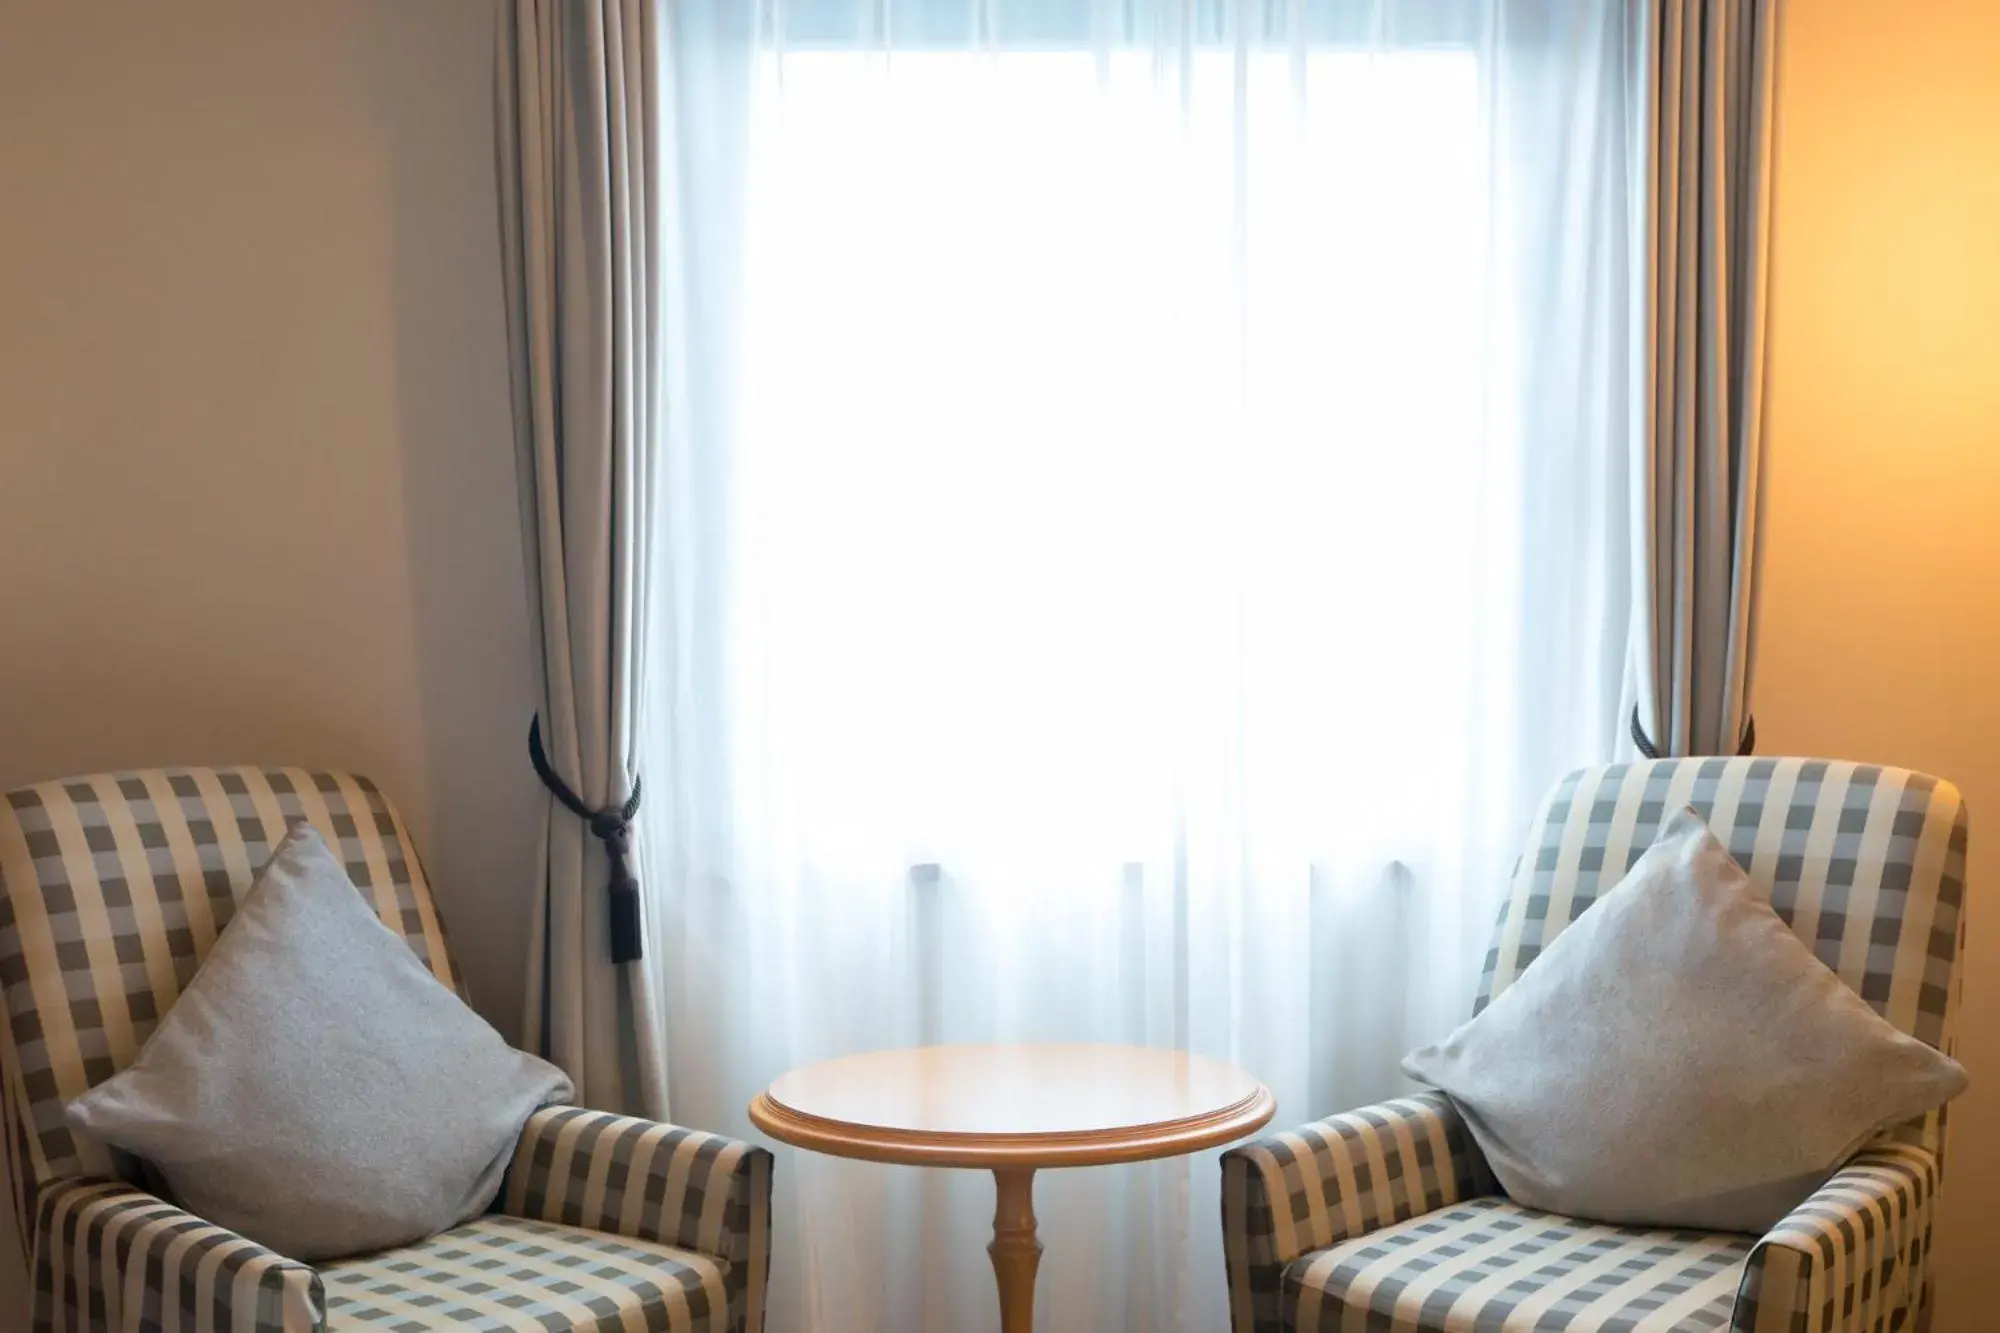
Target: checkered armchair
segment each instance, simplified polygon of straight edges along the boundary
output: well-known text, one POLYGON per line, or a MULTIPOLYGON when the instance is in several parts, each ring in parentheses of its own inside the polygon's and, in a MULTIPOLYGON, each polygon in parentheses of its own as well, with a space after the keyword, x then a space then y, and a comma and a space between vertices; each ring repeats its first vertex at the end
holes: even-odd
MULTIPOLYGON (((1443 1095, 1425 1092, 1266 1137, 1223 1157, 1223 1225, 1233 1333, 1452 1333, 1618 1329, 1623 1333, 1856 1333, 1913 1328, 1930 1295, 1927 1262, 1944 1142, 1943 1110, 1882 1136, 1765 1236, 1607 1226, 1524 1208, 1504 1198, 1463 1122, 1443 1095)), ((1950 1052, 1959 986, 1967 828, 1959 793, 1946 781, 1897 769, 1789 758, 1665 760, 1594 768, 1564 778, 1543 802, 1487 957, 1474 1012, 1511 984, 1546 945, 1624 875, 1674 809, 1693 805, 1815 953, 1896 1028, 1950 1052)))
POLYGON ((185 769, 92 776, 16 790, 0 801, 0 1071, 7 1170, 31 1268, 33 1330, 297 1333, 323 1329, 670 1330, 674 1333, 758 1333, 766 1284, 771 1160, 768 1152, 722 1136, 572 1107, 548 1107, 527 1122, 492 1212, 414 1246, 314 1268, 276 1254, 147 1192, 138 1164, 68 1129, 63 1105, 128 1064, 189 981, 287 824, 304 817, 341 853, 352 881, 443 983, 463 991, 420 865, 401 820, 374 784, 353 775, 280 769, 185 769))

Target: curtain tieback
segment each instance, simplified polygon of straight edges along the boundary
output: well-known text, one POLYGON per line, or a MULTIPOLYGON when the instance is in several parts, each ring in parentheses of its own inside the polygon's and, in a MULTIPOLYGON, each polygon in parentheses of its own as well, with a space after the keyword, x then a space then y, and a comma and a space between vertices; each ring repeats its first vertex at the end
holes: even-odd
POLYGON ((609 806, 593 812, 553 770, 542 747, 538 714, 531 722, 528 751, 536 773, 547 790, 603 843, 609 860, 611 876, 608 891, 612 960, 616 965, 636 961, 642 957, 638 884, 630 869, 631 824, 641 802, 641 782, 635 778, 631 794, 623 806, 609 806))
MULTIPOLYGON (((1630 735, 1642 756, 1647 759, 1657 759, 1662 756, 1642 726, 1638 705, 1634 705, 1630 717, 1630 735)), ((1738 757, 1754 754, 1756 739, 1754 715, 1746 719, 1737 750, 1738 757)))

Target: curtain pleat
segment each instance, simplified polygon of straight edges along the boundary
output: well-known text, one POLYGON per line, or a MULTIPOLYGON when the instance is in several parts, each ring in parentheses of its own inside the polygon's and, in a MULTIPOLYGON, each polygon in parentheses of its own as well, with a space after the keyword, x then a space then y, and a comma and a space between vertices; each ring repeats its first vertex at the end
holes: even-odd
MULTIPOLYGON (((555 771, 593 810, 624 803, 638 778, 636 753, 645 678, 643 654, 655 435, 661 395, 660 309, 656 291, 660 183, 657 7, 646 0, 519 0, 503 10, 496 76, 497 160, 518 471, 531 619, 536 630, 544 746, 555 771)), ((605 851, 580 820, 549 799, 532 930, 526 1042, 569 1072, 585 1105, 665 1116, 666 1090, 652 962, 612 963, 605 851)))
POLYGON ((1648 52, 1646 379, 1637 480, 1632 739, 1643 752, 1677 756, 1745 752, 1755 743, 1751 712, 1765 435, 1765 378, 1775 61, 1781 0, 1655 0, 1648 52))
MULTIPOLYGON (((1564 770, 1610 758, 1624 726, 1643 261, 1643 0, 682 0, 668 8, 663 309, 668 382, 649 693, 644 862, 665 976, 674 1112, 683 1123, 747 1134, 746 1103, 787 1068, 860 1051, 954 1041, 1104 1041, 1188 1048, 1253 1070, 1293 1124, 1406 1090, 1399 1056, 1465 1019, 1494 911, 1535 801, 1564 770)), ((779 1148, 772 1329, 908 1333, 993 1327, 992 1184, 973 1173, 903 1171, 779 1148)), ((1041 1177, 1043 1322, 1120 1333, 1192 1333, 1226 1324, 1217 1161, 1209 1156, 1041 1177)))

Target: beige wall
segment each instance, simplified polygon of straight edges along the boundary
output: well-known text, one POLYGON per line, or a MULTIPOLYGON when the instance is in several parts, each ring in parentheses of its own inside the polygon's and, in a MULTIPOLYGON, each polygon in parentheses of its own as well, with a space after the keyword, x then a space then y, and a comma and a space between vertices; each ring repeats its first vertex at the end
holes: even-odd
MULTIPOLYGON (((87 768, 178 760, 295 760, 357 767, 379 775, 415 823, 483 1009, 509 1029, 518 1010, 531 792, 517 752, 528 699, 490 186, 488 5, 353 0, 277 5, 0 5, 0 785, 87 768)), ((2000 1269, 1985 1258, 1973 1200, 2000 1193, 2000 909, 1984 902, 2000 826, 2000 7, 1976 0, 1793 0, 1783 72, 1771 483, 1758 714, 1765 752, 1818 752, 1906 763, 1957 779, 1974 806, 1972 964, 1962 1030, 1977 1088, 1960 1108, 1941 1244, 1941 1333, 1977 1333, 2000 1313, 2000 1269)), ((0 1330, 11 1326, 19 1275, 0 1265, 0 1330)))
MULTIPOLYGON (((491 104, 492 10, 488 0, 156 3, 0 3, 0 787, 81 770, 174 761, 283 761, 352 767, 376 775, 411 818, 480 1007, 507 1031, 517 1027, 533 832, 532 780, 522 752, 531 688, 513 481, 492 183, 491 104)), ((19 1322, 11 1236, 0 1240, 0 1331, 19 1322)))
POLYGON ((2000 1268, 1990 1257, 1992 1200, 2000 1195, 2000 6, 1984 0, 1792 0, 1783 65, 1772 360, 1773 434, 1757 709, 1761 749, 1881 760, 1941 773, 1963 787, 1972 813, 1969 964, 1960 1044, 1975 1085, 1956 1113, 1938 1254, 1941 1282, 1938 1333, 1975 1333, 2000 1326, 2000 1268))

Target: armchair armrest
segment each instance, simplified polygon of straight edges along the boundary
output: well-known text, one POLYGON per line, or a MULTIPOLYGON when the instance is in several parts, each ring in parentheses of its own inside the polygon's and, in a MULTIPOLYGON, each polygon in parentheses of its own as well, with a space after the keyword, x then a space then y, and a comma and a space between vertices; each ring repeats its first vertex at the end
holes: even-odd
POLYGON ((1879 1142, 1863 1150, 1758 1242, 1747 1260, 1732 1319, 1732 1333, 1788 1333, 1799 1328, 1835 1332, 1897 1327, 1896 1311, 1908 1311, 1906 1327, 1912 1327, 1928 1294, 1926 1265, 1940 1167, 1931 1150, 1911 1144, 1879 1142))
POLYGON ((733 1327, 756 1333, 761 1327, 768 1270, 772 1154, 743 1141, 645 1119, 564 1106, 544 1107, 527 1121, 517 1145, 498 1206, 507 1215, 578 1226, 698 1252, 726 1261, 733 1327))
POLYGON ((36 1191, 30 1327, 35 1330, 100 1328, 125 1333, 176 1326, 191 1330, 252 1330, 256 1333, 318 1333, 326 1328, 326 1304, 321 1280, 315 1270, 121 1182, 71 1177, 52 1181, 36 1191))
POLYGON ((1240 1146, 1223 1155, 1223 1231, 1233 1333, 1277 1333, 1281 1328, 1281 1277, 1284 1267, 1303 1254, 1497 1189, 1465 1123, 1442 1093, 1425 1092, 1334 1117, 1240 1146))

